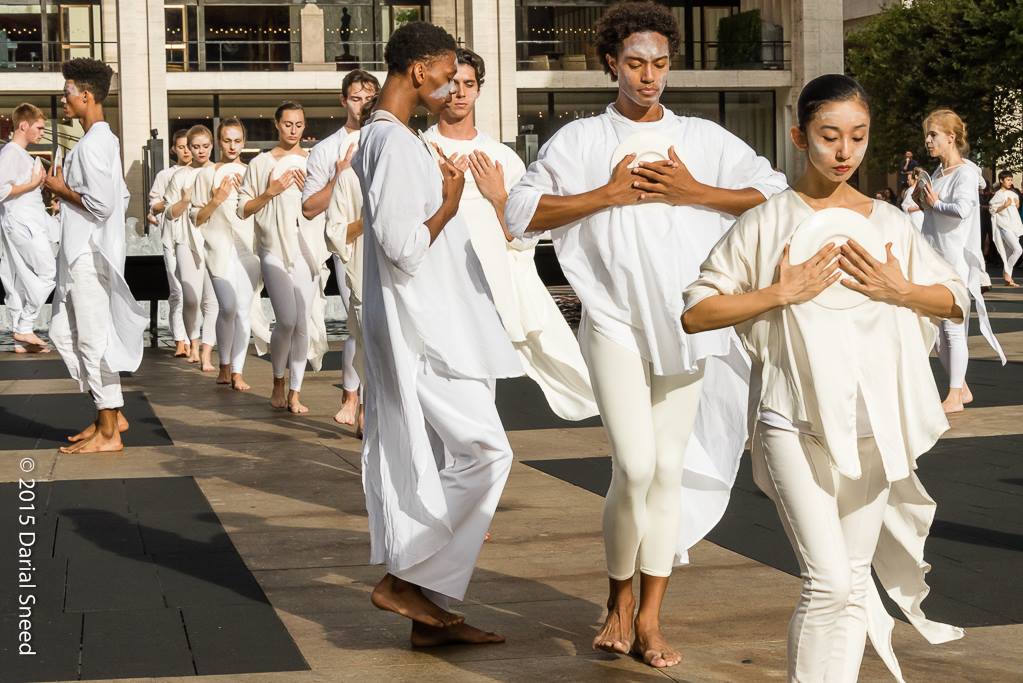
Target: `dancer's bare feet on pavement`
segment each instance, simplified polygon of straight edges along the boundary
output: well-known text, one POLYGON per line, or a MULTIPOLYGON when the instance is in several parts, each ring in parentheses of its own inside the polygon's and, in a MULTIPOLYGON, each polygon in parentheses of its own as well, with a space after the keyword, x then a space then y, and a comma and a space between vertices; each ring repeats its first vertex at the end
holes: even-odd
POLYGON ((189 345, 189 353, 187 357, 187 362, 191 364, 201 363, 200 352, 200 343, 198 339, 194 339, 189 345))
POLYGON ((428 626, 418 622, 413 622, 410 640, 413 647, 421 648, 451 645, 498 644, 505 642, 505 638, 498 634, 481 630, 465 623, 458 624, 445 628, 439 628, 428 626))
POLYGON ((211 372, 217 369, 212 360, 212 353, 213 349, 212 345, 203 343, 201 346, 200 359, 202 372, 211 372))
POLYGON ((420 587, 398 578, 390 574, 386 574, 373 590, 371 597, 372 604, 379 609, 393 612, 419 623, 439 629, 449 628, 464 622, 464 617, 444 610, 424 596, 420 587))
MULTIPOLYGON (((93 422, 80 432, 72 436, 66 437, 69 442, 75 443, 91 437, 95 432, 97 424, 93 422)), ((130 425, 122 411, 117 410, 117 427, 120 434, 128 431, 130 425)))
POLYGON ((216 384, 222 384, 226 385, 232 383, 232 373, 230 372, 231 364, 221 365, 220 364, 218 376, 216 380, 216 384))
POLYGON ((657 626, 646 628, 637 619, 634 625, 636 636, 630 652, 648 665, 655 668, 665 668, 677 665, 682 660, 682 655, 668 644, 657 626))
POLYGON ((241 392, 248 391, 251 387, 244 379, 241 373, 231 373, 230 380, 231 388, 241 392))
POLYGON ((15 333, 12 335, 15 342, 15 353, 48 353, 52 350, 45 340, 37 336, 33 331, 29 333, 15 333), (19 346, 22 350, 18 351, 19 346))
POLYGON ((343 395, 341 407, 334 417, 333 420, 339 424, 350 426, 355 426, 357 416, 359 409, 359 396, 358 391, 343 390, 343 395))
POLYGON ((288 403, 288 410, 294 414, 304 414, 309 412, 309 410, 305 405, 300 402, 300 391, 289 390, 287 399, 288 403))
POLYGON ((175 351, 173 357, 177 358, 181 357, 186 359, 190 354, 190 346, 188 342, 183 340, 178 340, 180 341, 176 341, 175 351))
POLYGON ((63 454, 79 454, 103 452, 117 452, 123 450, 123 444, 118 427, 118 416, 121 411, 114 409, 102 409, 99 413, 91 435, 67 446, 61 447, 58 451, 63 454))
MULTIPOLYGON (((629 654, 633 640, 633 629, 635 602, 632 596, 630 578, 628 593, 621 591, 617 599, 609 599, 608 606, 608 614, 603 626, 593 641, 592 645, 594 649, 617 654, 629 654)), ((614 580, 613 583, 622 583, 614 580)))
POLYGON ((273 378, 273 387, 270 402, 272 407, 278 409, 283 409, 288 407, 288 394, 286 377, 278 378, 273 378))
POLYGON ((971 391, 966 382, 965 381, 962 390, 962 401, 964 405, 968 404, 973 402, 974 397, 971 391))
POLYGON ((961 412, 964 410, 965 398, 963 388, 949 388, 948 394, 946 398, 942 403, 943 411, 947 414, 961 412))

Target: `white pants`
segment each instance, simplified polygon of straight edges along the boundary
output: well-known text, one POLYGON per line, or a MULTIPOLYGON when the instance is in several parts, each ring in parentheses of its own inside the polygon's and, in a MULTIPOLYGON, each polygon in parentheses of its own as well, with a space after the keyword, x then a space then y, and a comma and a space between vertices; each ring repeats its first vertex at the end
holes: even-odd
POLYGON ((260 256, 261 272, 265 286, 270 298, 275 317, 275 322, 271 333, 270 350, 274 379, 284 378, 285 369, 290 369, 289 389, 300 392, 305 370, 309 345, 308 325, 317 285, 305 259, 300 255, 295 259, 293 269, 289 272, 280 258, 270 252, 262 252, 260 256))
POLYGON ((114 409, 124 407, 119 374, 110 370, 103 359, 107 348, 112 322, 110 311, 110 288, 106 262, 100 254, 87 251, 77 258, 69 267, 69 285, 65 305, 70 334, 66 339, 62 334, 51 337, 64 359, 77 358, 80 376, 92 395, 97 409, 114 409))
POLYGON ((218 309, 217 299, 213 289, 212 280, 205 266, 204 259, 200 259, 198 263, 189 246, 185 244, 176 244, 177 272, 182 289, 183 305, 183 322, 189 339, 200 339, 200 325, 202 344, 213 346, 216 341, 216 321, 218 309))
POLYGON ((7 252, 14 250, 15 254, 4 253, 2 257, 9 260, 7 267, 16 281, 4 283, 7 305, 12 317, 12 332, 27 334, 33 333, 39 312, 53 288, 56 274, 56 259, 46 230, 41 228, 35 229, 19 221, 4 221, 3 229, 7 252), (24 277, 32 285, 19 287, 17 281, 24 277), (18 294, 25 291, 26 295, 18 294))
POLYGON ((212 285, 215 292, 219 308, 216 323, 216 338, 220 365, 231 365, 231 373, 242 373, 248 349, 251 329, 251 309, 255 293, 252 288, 251 280, 240 260, 234 257, 230 264, 231 272, 224 278, 211 276, 212 285))
POLYGON ((356 365, 356 357, 358 341, 353 326, 357 326, 357 322, 353 321, 352 300, 352 294, 347 282, 346 265, 337 255, 333 253, 332 261, 340 295, 347 313, 347 320, 348 336, 342 347, 342 383, 345 391, 357 391, 361 385, 360 375, 356 365))
POLYGON ((394 575, 428 590, 428 597, 443 608, 447 608, 447 596, 463 596, 470 580, 486 534, 490 526, 511 467, 513 454, 495 404, 493 382, 477 379, 453 378, 436 374, 423 358, 417 380, 417 391, 443 487, 453 536, 450 542, 429 558, 394 575))
POLYGON ((753 441, 752 456, 754 480, 762 491, 775 503, 782 523, 799 562, 803 586, 788 632, 788 677, 791 683, 856 683, 866 639, 866 603, 871 584, 871 564, 883 520, 890 489, 874 438, 869 437, 858 439, 862 477, 857 481, 840 476, 831 466, 828 453, 815 437, 758 423, 753 441))
POLYGON ((166 270, 169 290, 168 299, 168 319, 170 330, 175 342, 185 341, 189 340, 183 320, 182 301, 182 287, 177 274, 177 259, 175 249, 164 247, 163 254, 166 270))
POLYGON ((967 310, 963 323, 957 323, 947 320, 940 321, 937 343, 938 356, 949 377, 949 389, 960 389, 964 386, 969 357, 968 342, 968 323, 969 313, 967 310))
POLYGON ((1017 237, 1010 231, 995 227, 995 229, 1000 231, 1002 244, 1006 251, 1002 254, 1003 262, 1003 272, 1012 275, 1014 267, 1023 253, 1023 246, 1020 242, 1020 238, 1017 237))
POLYGON ((633 576, 638 565, 641 572, 651 576, 665 577, 670 576, 679 539, 680 503, 684 453, 695 422, 701 390, 702 372, 685 375, 660 376, 652 374, 650 363, 634 352, 604 337, 587 324, 583 331, 581 346, 589 371, 595 397, 610 443, 613 470, 611 484, 604 505, 603 524, 608 575, 613 579, 624 580, 633 576))

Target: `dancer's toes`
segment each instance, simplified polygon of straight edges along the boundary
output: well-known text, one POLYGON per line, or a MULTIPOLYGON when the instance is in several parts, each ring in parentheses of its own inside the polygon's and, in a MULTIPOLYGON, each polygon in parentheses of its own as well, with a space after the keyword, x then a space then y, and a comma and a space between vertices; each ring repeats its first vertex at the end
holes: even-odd
POLYGON ((230 377, 230 382, 232 389, 242 392, 247 391, 251 388, 240 373, 233 373, 230 377))
POLYGON ((499 634, 485 631, 464 623, 458 624, 444 628, 439 628, 428 626, 418 622, 413 622, 411 637, 411 643, 413 647, 433 647, 464 644, 472 645, 479 644, 499 644, 505 642, 505 638, 499 634))
POLYGON ((272 407, 278 409, 288 408, 287 389, 284 378, 275 378, 270 401, 272 407))
POLYGON ((80 432, 74 435, 67 437, 67 440, 72 443, 76 443, 89 438, 93 435, 96 429, 96 423, 93 422, 80 432))
POLYGON ((965 408, 963 400, 956 400, 948 397, 946 400, 942 402, 942 408, 944 413, 948 414, 960 412, 963 412, 965 408))
POLYGON ((294 391, 290 391, 288 395, 288 408, 291 413, 296 414, 304 414, 309 412, 309 410, 305 405, 301 403, 299 398, 300 392, 294 391))
POLYGON ((29 351, 22 345, 18 343, 14 343, 13 348, 13 352, 17 354, 25 354, 29 351))
POLYGON ((632 628, 634 604, 630 603, 610 608, 605 623, 594 639, 592 645, 594 649, 617 654, 629 654, 633 636, 632 628))
POLYGON ((655 668, 665 668, 674 666, 680 663, 682 659, 682 655, 668 644, 658 628, 643 630, 637 624, 636 631, 637 635, 630 652, 648 665, 655 668))
POLYGON ((427 598, 417 586, 387 574, 377 585, 372 592, 371 599, 372 604, 379 609, 393 612, 416 622, 440 629, 451 627, 464 622, 464 617, 444 610, 427 598))
POLYGON ((962 396, 962 403, 965 405, 973 402, 974 398, 972 392, 969 388, 967 384, 964 383, 961 396, 962 396))
POLYGON ((188 357, 190 354, 190 348, 188 344, 179 340, 176 345, 173 357, 177 358, 182 357, 188 357))
POLYGON ((346 396, 339 410, 333 418, 335 422, 348 426, 354 426, 356 421, 359 405, 357 392, 354 399, 349 399, 346 391, 346 396))

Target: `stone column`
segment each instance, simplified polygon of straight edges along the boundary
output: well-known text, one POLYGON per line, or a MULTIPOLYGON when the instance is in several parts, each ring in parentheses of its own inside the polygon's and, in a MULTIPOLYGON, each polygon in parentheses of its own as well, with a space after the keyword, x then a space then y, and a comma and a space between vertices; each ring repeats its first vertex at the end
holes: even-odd
POLYGON ((324 14, 322 8, 313 3, 307 3, 300 10, 301 61, 294 62, 294 71, 326 70, 325 55, 324 14))
POLYGON ((500 141, 514 142, 517 129, 517 99, 515 63, 515 13, 514 0, 476 0, 465 4, 466 45, 482 57, 486 65, 485 81, 476 108, 476 128, 500 141))

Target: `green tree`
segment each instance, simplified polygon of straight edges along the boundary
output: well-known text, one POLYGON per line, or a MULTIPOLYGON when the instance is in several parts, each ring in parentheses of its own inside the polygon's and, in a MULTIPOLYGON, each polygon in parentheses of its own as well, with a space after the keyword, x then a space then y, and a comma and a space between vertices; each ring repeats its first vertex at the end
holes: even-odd
POLYGON ((1023 2, 996 0, 916 0, 910 3, 895 2, 861 28, 847 36, 847 69, 864 87, 872 99, 871 157, 868 163, 875 170, 892 170, 905 149, 915 150, 918 159, 926 159, 921 124, 928 112, 939 107, 950 107, 965 120, 971 147, 970 157, 984 168, 1005 167, 1018 170, 1023 166, 1023 129, 1020 122, 1023 107, 1023 2))

